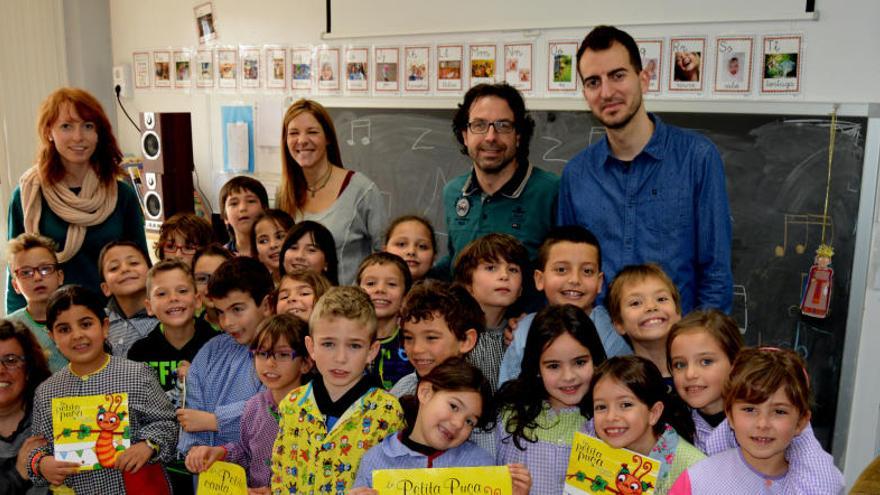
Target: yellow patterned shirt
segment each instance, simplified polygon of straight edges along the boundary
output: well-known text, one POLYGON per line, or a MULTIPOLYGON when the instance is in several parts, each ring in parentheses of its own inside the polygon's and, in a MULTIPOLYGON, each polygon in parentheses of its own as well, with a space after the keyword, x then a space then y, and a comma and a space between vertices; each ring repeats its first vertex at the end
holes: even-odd
POLYGON ((326 419, 317 406, 311 382, 294 390, 280 402, 278 409, 280 415, 279 432, 273 447, 271 489, 273 495, 304 494, 344 494, 351 488, 361 460, 366 451, 379 443, 390 434, 404 428, 404 418, 402 410, 396 398, 381 389, 372 388, 346 410, 328 433, 326 419))

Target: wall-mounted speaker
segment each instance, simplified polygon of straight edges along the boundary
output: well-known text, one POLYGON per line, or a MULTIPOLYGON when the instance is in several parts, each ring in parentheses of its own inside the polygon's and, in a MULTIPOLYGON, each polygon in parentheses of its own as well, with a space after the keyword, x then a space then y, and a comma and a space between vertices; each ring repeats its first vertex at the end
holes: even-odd
POLYGON ((143 112, 140 116, 142 133, 141 138, 141 150, 144 158, 143 167, 144 172, 142 198, 146 230, 158 231, 163 221, 178 212, 194 212, 193 177, 193 154, 191 120, 190 113, 165 113, 143 112))

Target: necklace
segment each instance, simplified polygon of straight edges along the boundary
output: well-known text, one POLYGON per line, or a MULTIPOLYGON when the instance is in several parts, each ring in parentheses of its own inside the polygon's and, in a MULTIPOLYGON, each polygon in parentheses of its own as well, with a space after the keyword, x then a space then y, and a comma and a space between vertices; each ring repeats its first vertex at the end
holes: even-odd
POLYGON ((310 197, 314 198, 317 192, 323 189, 329 182, 330 178, 332 174, 333 166, 328 164, 328 168, 326 174, 316 182, 320 182, 320 185, 314 186, 309 186, 307 183, 307 189, 310 193, 310 197))

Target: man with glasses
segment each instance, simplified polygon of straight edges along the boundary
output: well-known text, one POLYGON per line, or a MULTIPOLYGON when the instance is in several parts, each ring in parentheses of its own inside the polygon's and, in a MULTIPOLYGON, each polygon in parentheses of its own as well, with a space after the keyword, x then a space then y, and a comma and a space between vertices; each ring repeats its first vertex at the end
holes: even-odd
POLYGON ((518 90, 504 83, 476 85, 467 92, 454 117, 453 128, 463 153, 471 158, 473 167, 471 171, 453 179, 444 187, 443 196, 448 237, 448 255, 438 262, 437 268, 446 276, 455 257, 470 241, 494 232, 512 234, 525 245, 532 260, 536 257, 538 247, 555 220, 559 177, 532 165, 529 161, 529 145, 536 124, 526 112, 524 100, 518 90))
POLYGON ((610 26, 599 26, 586 36, 578 52, 578 72, 583 84, 583 92, 594 118, 604 125, 607 135, 571 159, 564 169, 559 194, 559 223, 581 225, 591 230, 600 240, 605 280, 611 281, 625 265, 658 262, 675 283, 681 294, 681 313, 685 314, 696 308, 716 308, 729 312, 732 306, 731 240, 732 230, 722 159, 715 145, 702 135, 666 124, 657 116, 647 113, 642 95, 647 91, 650 75, 643 70, 637 44, 629 34, 610 26))

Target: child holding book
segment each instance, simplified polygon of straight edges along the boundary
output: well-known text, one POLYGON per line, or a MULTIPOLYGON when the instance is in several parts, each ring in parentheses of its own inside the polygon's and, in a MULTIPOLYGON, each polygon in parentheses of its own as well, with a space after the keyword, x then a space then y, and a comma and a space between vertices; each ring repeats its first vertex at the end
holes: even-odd
POLYGON ((27 327, 46 353, 50 371, 55 372, 67 365, 67 360, 59 351, 46 326, 46 310, 49 298, 63 282, 64 276, 57 259, 54 241, 46 237, 24 232, 8 242, 7 249, 7 258, 13 291, 25 298, 26 306, 12 312, 7 316, 8 320, 17 322, 27 327))
POLYGON ((813 456, 796 468, 794 460, 786 457, 794 438, 803 432, 811 418, 809 381, 803 360, 793 351, 775 348, 743 349, 734 361, 730 376, 724 387, 724 408, 730 428, 734 431, 738 446, 714 455, 684 471, 672 488, 669 494, 684 495, 710 493, 840 493, 844 487, 842 475, 834 466, 832 457, 828 454, 813 456))
POLYGON ((47 311, 47 325, 60 350, 70 362, 67 368, 60 370, 37 388, 34 400, 33 432, 49 442, 33 452, 28 463, 29 476, 36 485, 66 485, 77 493, 171 493, 162 465, 174 458, 178 427, 174 419, 174 410, 148 366, 108 354, 105 350, 109 324, 99 297, 87 289, 73 285, 58 290, 50 299, 47 311), (96 450, 103 469, 79 471, 80 463, 61 461, 55 454, 55 449, 63 439, 64 433, 53 430, 53 399, 85 396, 96 396, 96 400, 106 405, 105 401, 115 397, 123 401, 107 406, 108 411, 97 410, 96 427, 91 433, 80 431, 79 435, 97 434, 96 450), (112 450, 105 466, 101 448, 101 432, 112 429, 113 419, 120 420, 119 412, 126 413, 131 445, 122 452, 112 450))
MULTIPOLYGON (((416 396, 407 396, 403 406, 409 419, 407 428, 386 438, 367 452, 361 462, 354 485, 348 495, 374 495, 378 493, 374 488, 373 471, 383 469, 401 469, 491 466, 495 464, 491 456, 481 448, 468 440, 472 430, 478 426, 484 428, 492 421, 492 402, 491 386, 477 367, 460 358, 451 358, 436 367, 420 380, 416 396)), ((528 495, 531 484, 529 471, 522 463, 509 466, 515 494, 528 495)))
POLYGON ((245 468, 248 478, 247 482, 252 494, 269 492, 271 450, 278 432, 279 413, 277 406, 290 391, 300 386, 306 378, 312 364, 305 348, 304 338, 308 333, 308 326, 306 322, 291 315, 280 314, 263 321, 251 346, 255 370, 266 389, 247 401, 243 416, 249 419, 241 424, 241 440, 220 446, 197 446, 192 448, 186 458, 186 465, 191 471, 199 473, 209 468, 215 461, 222 460, 238 464, 245 468))
POLYGON ((310 270, 298 269, 283 275, 276 292, 275 313, 280 314, 287 313, 298 317, 306 322, 309 321, 314 305, 320 297, 330 289, 330 282, 320 273, 310 270))
POLYGON ((377 337, 380 343, 379 355, 370 368, 370 374, 377 378, 384 389, 389 390, 401 378, 414 370, 403 348, 398 319, 403 299, 412 286, 412 280, 410 271, 405 262, 399 256, 385 252, 370 254, 362 261, 357 273, 356 280, 357 284, 368 293, 374 306, 378 322, 378 330, 377 337))
POLYGON ((516 463, 525 464, 532 476, 535 493, 562 493, 574 433, 579 431, 588 420, 579 406, 589 389, 594 369, 605 361, 605 352, 592 320, 580 309, 573 305, 547 307, 538 313, 530 328, 519 377, 502 385, 497 398, 501 410, 500 424, 496 429, 496 459, 499 465, 516 463))
POLYGON ((317 302, 310 320, 310 333, 305 339, 307 349, 319 373, 311 382, 292 391, 279 405, 280 421, 278 435, 273 448, 271 489, 275 493, 344 493, 351 488, 362 457, 367 450, 404 426, 403 414, 396 399, 380 388, 363 372, 380 350, 376 336, 376 317, 368 296, 361 289, 354 287, 334 287, 317 302))
MULTIPOLYGON (((625 448, 661 462, 657 478, 656 495, 665 495, 681 473, 691 465, 702 459, 706 456, 690 443, 693 437, 693 424, 685 407, 677 396, 668 392, 663 377, 650 360, 639 356, 620 356, 609 359, 595 370, 586 404, 592 409, 595 436, 614 448, 625 448)), ((584 429, 591 433, 589 425, 584 429)))
POLYGON ((226 225, 229 232, 230 240, 225 247, 235 254, 243 256, 256 257, 256 249, 251 243, 251 239, 254 223, 258 215, 269 207, 268 195, 265 188, 261 182, 248 176, 236 176, 226 182, 222 187, 220 191, 221 216, 226 225))
POLYGON ((110 322, 109 341, 114 355, 125 357, 133 344, 147 335, 154 329, 159 320, 147 313, 145 302, 147 297, 146 276, 151 264, 148 254, 136 243, 122 240, 109 242, 102 250, 99 256, 99 272, 101 279, 101 290, 108 299, 107 314, 110 322))

